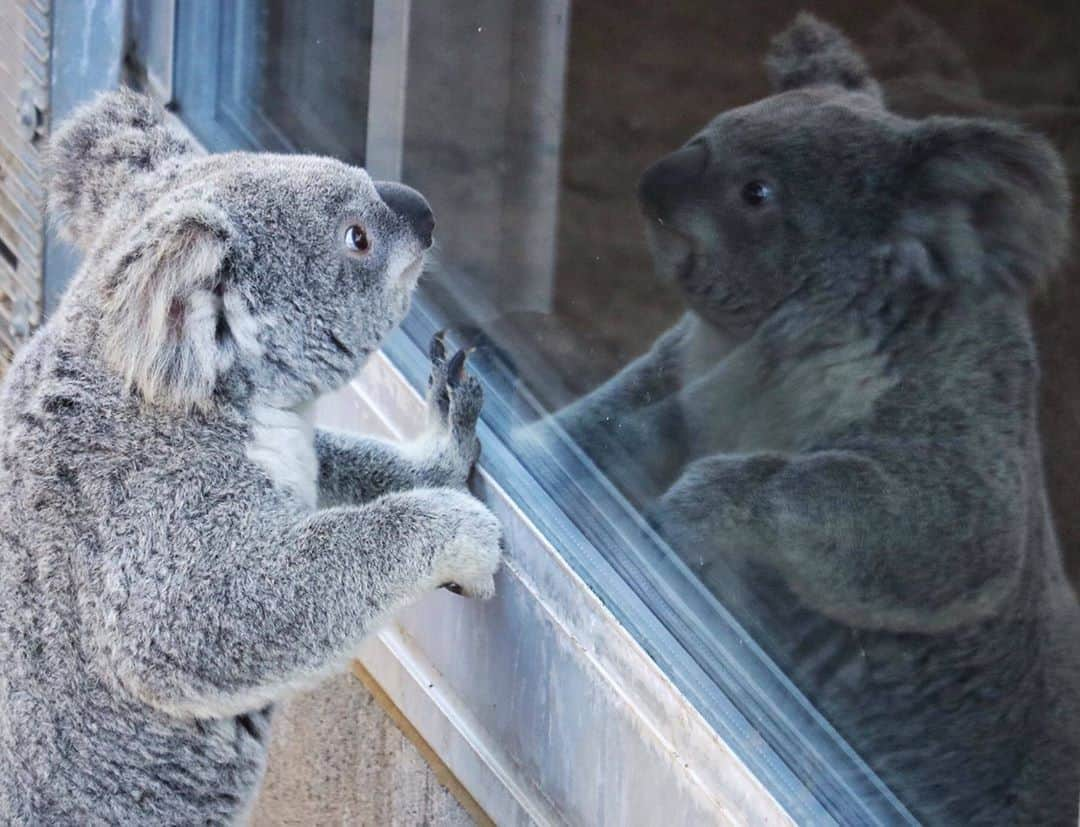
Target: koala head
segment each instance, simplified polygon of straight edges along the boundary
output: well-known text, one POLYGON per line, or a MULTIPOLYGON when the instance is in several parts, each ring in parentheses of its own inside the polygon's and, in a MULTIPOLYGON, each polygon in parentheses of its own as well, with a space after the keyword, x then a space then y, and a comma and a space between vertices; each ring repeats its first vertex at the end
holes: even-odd
POLYGON ((1066 247, 1069 195, 1060 158, 1045 140, 1006 123, 956 118, 906 119, 888 112, 864 61, 839 31, 804 13, 774 43, 766 63, 775 94, 718 116, 680 149, 650 166, 640 180, 639 195, 658 272, 677 281, 691 308, 736 339, 747 336, 796 290, 841 291, 912 280, 932 290, 1021 290, 1044 279, 1060 261, 1066 247))
POLYGON ((365 171, 328 158, 245 153, 202 155, 166 127, 161 110, 147 99, 127 90, 106 94, 77 112, 57 133, 50 146, 51 196, 58 230, 88 253, 88 262, 72 290, 101 317, 92 347, 148 402, 186 409, 205 407, 228 398, 290 407, 343 384, 406 314, 435 225, 431 209, 419 193, 400 184, 374 182, 365 171))

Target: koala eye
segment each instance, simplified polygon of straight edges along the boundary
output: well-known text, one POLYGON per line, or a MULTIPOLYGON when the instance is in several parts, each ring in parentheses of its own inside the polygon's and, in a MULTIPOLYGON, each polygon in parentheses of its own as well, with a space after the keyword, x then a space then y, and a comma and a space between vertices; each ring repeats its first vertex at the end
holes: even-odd
POLYGON ((772 197, 773 193, 772 187, 764 181, 757 180, 753 180, 744 185, 741 195, 745 203, 751 206, 756 207, 760 206, 772 197))
POLYGON ((362 254, 370 251, 371 244, 365 229, 359 225, 350 225, 345 232, 345 244, 351 250, 362 254))

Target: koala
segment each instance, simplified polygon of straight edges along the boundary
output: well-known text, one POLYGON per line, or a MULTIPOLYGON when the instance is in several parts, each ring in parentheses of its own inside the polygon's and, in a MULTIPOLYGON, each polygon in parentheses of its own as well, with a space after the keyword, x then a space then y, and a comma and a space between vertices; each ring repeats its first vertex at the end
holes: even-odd
POLYGON ((774 41, 766 63, 774 94, 718 116, 690 141, 643 172, 638 190, 657 273, 678 285, 688 309, 678 323, 611 379, 552 418, 637 503, 694 573, 729 606, 828 720, 916 816, 929 824, 1077 824, 1080 795, 1080 611, 1068 585, 1047 502, 1037 426, 1038 366, 1027 312, 1028 297, 1058 268, 1066 251, 1070 199, 1061 160, 1046 140, 1009 123, 944 117, 913 120, 889 112, 864 61, 840 31, 805 13, 774 41))
POLYGON ((481 403, 481 387, 438 338, 433 342, 428 431, 415 444, 400 446, 314 427, 309 410, 315 398, 346 383, 405 315, 435 228, 432 212, 422 195, 403 185, 373 181, 365 171, 328 158, 238 153, 205 156, 168 128, 158 107, 130 90, 106 94, 73 114, 51 142, 51 198, 59 230, 85 252, 85 261, 50 320, 17 356, 0 394, 0 822, 7 824, 222 824, 243 821, 262 778, 274 703, 346 666, 365 636, 398 610, 443 584, 475 598, 492 595, 502 540, 498 520, 464 488, 479 449, 474 429, 481 403))

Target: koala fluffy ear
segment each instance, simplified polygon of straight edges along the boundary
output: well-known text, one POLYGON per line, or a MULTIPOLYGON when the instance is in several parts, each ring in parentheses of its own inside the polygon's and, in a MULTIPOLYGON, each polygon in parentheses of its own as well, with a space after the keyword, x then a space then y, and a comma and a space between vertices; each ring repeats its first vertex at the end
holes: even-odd
POLYGON ((166 161, 193 152, 191 144, 165 127, 163 109, 149 98, 127 89, 102 94, 77 110, 57 129, 49 143, 46 165, 49 172, 50 207, 59 219, 56 224, 62 236, 86 250, 92 246, 103 218, 115 205, 123 203, 121 198, 140 174, 157 169, 166 161))
POLYGON ((766 60, 766 67, 772 87, 777 92, 816 86, 837 86, 849 92, 866 94, 880 103, 882 99, 880 87, 871 75, 868 65, 844 34, 810 13, 801 12, 790 26, 774 38, 766 60))
POLYGON ((903 238, 918 240, 927 250, 930 263, 948 280, 960 279, 969 284, 1002 286, 1016 291, 1036 288, 1052 275, 1067 251, 1070 198, 1065 170, 1059 155, 1047 140, 1016 126, 992 121, 938 117, 919 122, 908 139, 908 161, 902 171, 905 196, 900 232, 903 238))
POLYGON ((240 318, 251 318, 239 312, 241 300, 227 284, 231 225, 225 213, 209 204, 191 201, 167 204, 151 212, 112 254, 102 287, 104 354, 107 363, 148 402, 182 410, 207 407, 219 378, 235 359, 240 318))

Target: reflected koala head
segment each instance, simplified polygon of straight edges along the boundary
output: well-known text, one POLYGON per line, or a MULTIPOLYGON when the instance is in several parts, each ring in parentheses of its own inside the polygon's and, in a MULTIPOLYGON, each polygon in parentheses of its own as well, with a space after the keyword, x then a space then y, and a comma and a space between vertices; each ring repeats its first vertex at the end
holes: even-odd
POLYGON ((245 153, 199 156, 190 143, 167 128, 159 108, 146 98, 126 90, 103 95, 73 115, 57 133, 50 147, 51 197, 59 231, 89 254, 73 294, 99 318, 91 347, 147 401, 186 409, 204 407, 230 395, 281 406, 297 405, 344 383, 406 313, 435 227, 432 212, 421 194, 401 185, 373 182, 365 171, 328 158, 245 153))
POLYGON ((840 290, 865 289, 865 281, 915 281, 935 289, 1013 290, 1019 292, 1046 277, 1059 262, 1066 246, 1069 197, 1062 163, 1045 139, 1003 122, 953 118, 906 119, 886 111, 881 91, 861 57, 839 31, 804 12, 774 42, 766 63, 775 94, 755 103, 720 114, 682 148, 656 162, 641 176, 639 195, 658 272, 677 281, 691 308, 733 337, 746 337, 785 299, 799 289, 840 290))

